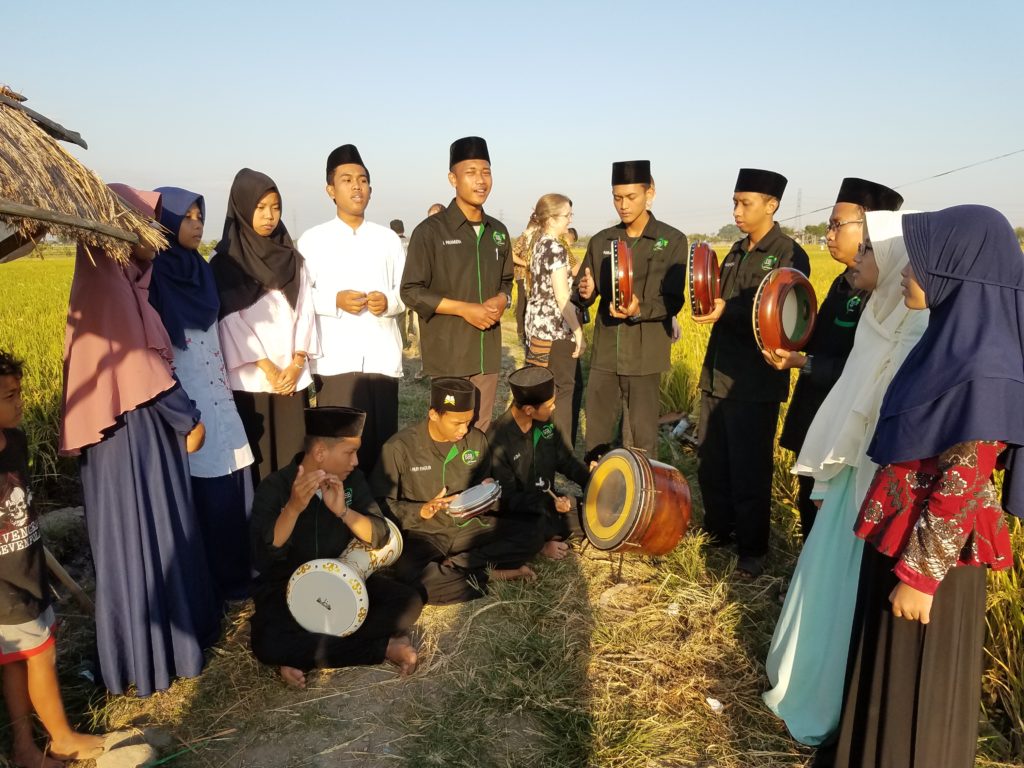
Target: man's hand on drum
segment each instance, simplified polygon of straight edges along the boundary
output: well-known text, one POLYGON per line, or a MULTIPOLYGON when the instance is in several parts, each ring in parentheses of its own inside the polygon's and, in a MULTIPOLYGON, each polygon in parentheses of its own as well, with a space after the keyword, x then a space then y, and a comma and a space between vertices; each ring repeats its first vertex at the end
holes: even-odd
POLYGON ((420 511, 420 515, 422 519, 432 519, 438 512, 447 508, 456 495, 452 495, 446 496, 447 487, 442 487, 438 494, 432 499, 423 504, 420 511))
POLYGON ((767 363, 774 368, 781 371, 795 368, 800 369, 806 364, 806 356, 799 352, 793 351, 789 351, 780 348, 773 351, 774 353, 766 350, 762 351, 762 355, 767 363))
POLYGON ((721 317, 724 311, 725 305, 725 301, 719 297, 714 300, 714 307, 711 312, 705 315, 693 315, 693 321, 699 324, 709 324, 717 322, 721 317))
POLYGON ((620 319, 628 319, 639 315, 640 309, 640 305, 638 295, 633 294, 629 305, 625 307, 617 307, 613 304, 609 304, 609 314, 613 317, 620 319))

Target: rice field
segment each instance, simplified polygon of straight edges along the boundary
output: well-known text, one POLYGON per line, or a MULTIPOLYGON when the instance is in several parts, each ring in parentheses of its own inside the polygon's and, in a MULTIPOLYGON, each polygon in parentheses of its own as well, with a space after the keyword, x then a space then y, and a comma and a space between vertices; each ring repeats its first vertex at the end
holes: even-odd
MULTIPOLYGON (((168 691, 144 700, 105 696, 62 668, 72 719, 96 729, 155 724, 169 731, 172 766, 413 766, 618 766, 624 768, 697 765, 720 768, 809 766, 811 752, 792 741, 759 699, 766 684, 762 663, 779 609, 778 597, 799 551, 790 454, 777 450, 772 551, 766 574, 752 583, 731 578, 735 556, 704 547, 701 535, 689 535, 673 553, 663 559, 631 558, 623 563, 590 549, 563 561, 539 563, 537 585, 499 584, 490 597, 462 606, 426 609, 417 632, 424 664, 414 677, 402 681, 385 668, 331 671, 314 676, 305 692, 287 690, 247 652, 247 606, 235 609, 201 679, 179 681, 168 691)), ((63 333, 73 260, 51 251, 43 261, 34 258, 0 266, 0 346, 26 359, 26 426, 33 446, 37 488, 53 504, 76 499, 75 467, 55 458, 63 333)), ((990 578, 984 724, 978 766, 1021 765, 1024 757, 1024 533, 1016 526, 1017 567, 990 578)), ((692 414, 708 330, 690 322, 688 307, 679 317, 685 333, 673 349, 673 369, 662 380, 661 411, 692 414)), ((90 655, 91 635, 87 620, 63 603, 62 666, 90 655)), ((701 512, 692 448, 665 435, 660 458, 680 467, 692 484, 697 521, 701 512)), ((407 375, 400 388, 402 420, 422 410, 428 388, 407 375)), ((815 290, 822 297, 838 269, 822 249, 810 249, 815 290)), ((522 361, 510 314, 505 323, 506 351, 514 364, 522 361)))

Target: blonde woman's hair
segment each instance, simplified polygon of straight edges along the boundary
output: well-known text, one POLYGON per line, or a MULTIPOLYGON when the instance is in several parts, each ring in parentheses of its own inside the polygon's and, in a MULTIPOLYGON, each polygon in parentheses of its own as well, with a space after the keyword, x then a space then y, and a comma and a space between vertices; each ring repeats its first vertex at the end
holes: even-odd
POLYGON ((572 208, 572 200, 566 196, 558 193, 549 193, 540 197, 531 215, 527 227, 533 230, 526 249, 527 256, 526 280, 527 292, 531 291, 533 278, 531 268, 533 251, 537 242, 544 234, 545 227, 550 220, 559 214, 566 205, 572 208))

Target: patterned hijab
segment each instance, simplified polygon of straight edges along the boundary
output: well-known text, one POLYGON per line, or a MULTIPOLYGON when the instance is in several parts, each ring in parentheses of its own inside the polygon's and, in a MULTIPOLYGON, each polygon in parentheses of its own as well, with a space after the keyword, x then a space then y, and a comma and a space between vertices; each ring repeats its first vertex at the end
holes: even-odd
POLYGON ((902 221, 912 270, 924 291, 931 315, 927 330, 893 380, 883 402, 880 419, 868 452, 879 465, 935 456, 957 443, 973 440, 998 440, 1009 444, 1003 458, 1007 470, 1003 488, 1003 508, 1019 517, 1024 517, 1024 472, 1016 472, 1020 445, 1024 445, 1024 305, 1024 255, 1013 230, 1003 215, 986 206, 963 205, 932 213, 908 215, 902 221))

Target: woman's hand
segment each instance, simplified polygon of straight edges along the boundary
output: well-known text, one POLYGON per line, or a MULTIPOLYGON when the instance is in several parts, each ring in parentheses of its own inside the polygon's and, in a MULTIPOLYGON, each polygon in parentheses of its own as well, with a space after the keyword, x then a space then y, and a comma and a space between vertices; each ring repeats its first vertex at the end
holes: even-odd
POLYGON ((186 438, 186 444, 187 452, 191 454, 200 450, 204 446, 206 430, 203 423, 199 421, 188 434, 186 438))
POLYGON ((574 358, 580 358, 582 355, 586 347, 586 343, 582 329, 577 329, 572 336, 575 343, 575 349, 571 356, 574 358))
POLYGON ((305 358, 296 355, 291 364, 280 372, 277 384, 275 388, 275 393, 285 395, 289 395, 295 392, 297 382, 303 371, 305 366, 305 358))
POLYGON ((281 373, 280 369, 268 359, 263 359, 256 363, 257 367, 263 372, 272 390, 277 391, 279 381, 281 373))
POLYGON ((891 592, 889 598, 894 616, 921 623, 927 625, 930 620, 930 611, 933 601, 933 596, 920 591, 901 581, 891 592))

